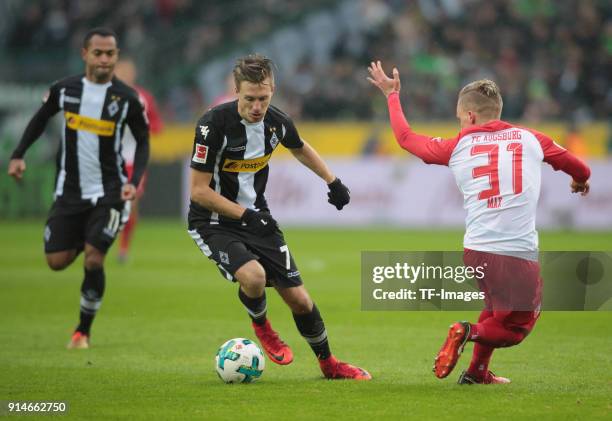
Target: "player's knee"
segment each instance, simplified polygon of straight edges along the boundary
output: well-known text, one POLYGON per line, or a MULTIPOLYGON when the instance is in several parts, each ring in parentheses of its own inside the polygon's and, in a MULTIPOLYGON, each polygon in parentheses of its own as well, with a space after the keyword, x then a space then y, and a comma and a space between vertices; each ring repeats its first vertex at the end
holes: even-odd
POLYGON ((76 256, 76 253, 62 252, 46 254, 46 260, 49 268, 54 271, 60 271, 64 269, 70 265, 74 260, 76 256))
POLYGON ((296 314, 307 314, 311 312, 313 307, 313 302, 309 299, 299 299, 295 301, 290 305, 290 306, 293 313, 296 314))
POLYGON ((95 270, 100 269, 103 267, 105 255, 103 252, 92 246, 86 243, 85 250, 84 265, 87 270, 95 270))
POLYGON ((254 289, 260 289, 265 288, 266 282, 266 273, 263 267, 258 262, 253 260, 247 263, 240 268, 236 271, 235 276, 239 281, 243 288, 251 290, 254 289))
POLYGON ((522 330, 513 329, 509 329, 507 335, 506 333, 504 343, 499 347, 511 347, 520 344, 524 340, 528 333, 522 330))
POLYGON ((312 300, 309 295, 303 287, 297 287, 295 288, 289 288, 288 291, 292 291, 289 294, 285 293, 283 297, 288 305, 291 309, 292 313, 300 315, 301 314, 307 314, 311 312, 313 308, 314 304, 312 300))
POLYGON ((51 258, 47 257, 47 263, 50 269, 54 271, 60 271, 64 269, 68 266, 70 262, 65 259, 51 258))
POLYGON ((97 270, 103 268, 103 261, 99 259, 95 258, 86 258, 84 264, 86 269, 89 270, 97 270))
POLYGON ((103 267, 104 257, 103 255, 95 254, 97 253, 93 253, 91 254, 86 254, 85 257, 84 261, 84 265, 87 270, 95 270, 100 269, 103 267))

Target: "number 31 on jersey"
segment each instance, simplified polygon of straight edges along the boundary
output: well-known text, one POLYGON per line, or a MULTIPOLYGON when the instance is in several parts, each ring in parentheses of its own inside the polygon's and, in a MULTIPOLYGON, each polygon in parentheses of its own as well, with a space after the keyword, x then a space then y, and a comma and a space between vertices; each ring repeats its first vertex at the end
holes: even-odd
MULTIPOLYGON (((488 189, 481 191, 478 195, 478 200, 487 200, 487 207, 492 208, 499 208, 502 203, 502 196, 500 196, 499 172, 500 168, 499 152, 500 144, 485 144, 481 145, 476 145, 471 148, 471 156, 485 154, 489 157, 487 165, 477 167, 472 170, 472 178, 488 177, 490 186, 488 189)), ((514 195, 522 193, 522 172, 523 144, 516 142, 506 144, 506 151, 511 152, 512 172, 512 190, 514 195)))

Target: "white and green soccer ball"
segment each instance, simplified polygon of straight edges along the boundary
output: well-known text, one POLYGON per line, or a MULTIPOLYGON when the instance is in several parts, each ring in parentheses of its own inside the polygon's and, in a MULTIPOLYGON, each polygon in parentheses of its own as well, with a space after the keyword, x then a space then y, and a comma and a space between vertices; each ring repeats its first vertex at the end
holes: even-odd
POLYGON ((260 348, 253 341, 243 338, 236 338, 226 341, 219 349, 215 358, 215 369, 220 378, 226 383, 250 383, 260 378, 265 367, 265 360, 264 355, 260 348))

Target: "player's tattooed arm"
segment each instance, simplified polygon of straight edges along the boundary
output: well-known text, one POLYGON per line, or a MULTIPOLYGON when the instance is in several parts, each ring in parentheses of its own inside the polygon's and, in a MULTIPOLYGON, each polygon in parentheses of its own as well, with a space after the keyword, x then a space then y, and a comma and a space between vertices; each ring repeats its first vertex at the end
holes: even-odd
POLYGON ((218 193, 209 187, 212 177, 212 173, 191 169, 191 181, 190 186, 191 200, 203 207, 226 217, 239 220, 245 212, 245 208, 236 203, 229 200, 218 193))

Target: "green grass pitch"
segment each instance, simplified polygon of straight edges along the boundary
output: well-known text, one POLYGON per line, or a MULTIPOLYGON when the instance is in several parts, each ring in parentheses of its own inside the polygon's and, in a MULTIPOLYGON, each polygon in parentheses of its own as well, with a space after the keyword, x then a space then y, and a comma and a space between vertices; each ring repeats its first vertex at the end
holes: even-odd
MULTIPOLYGON (((431 371, 433 359, 452 320, 476 318, 477 313, 421 312, 360 312, 360 250, 460 250, 462 237, 461 231, 287 229, 286 237, 307 286, 325 318, 333 352, 340 358, 368 368, 374 378, 372 382, 324 381, 312 353, 298 333, 288 310, 273 291, 268 292, 269 316, 276 329, 294 349, 295 363, 282 367, 268 362, 261 380, 251 385, 224 385, 212 370, 218 346, 231 337, 255 338, 248 319, 237 298, 236 287, 225 281, 194 245, 181 221, 144 220, 136 231, 132 260, 122 267, 115 262, 116 250, 111 250, 107 264, 107 287, 104 302, 93 328, 92 350, 70 352, 64 348, 77 321, 82 258, 64 272, 52 273, 44 263, 42 247, 42 221, 0 223, 0 400, 68 400, 70 417, 81 419, 233 419, 462 419, 466 418, 609 419, 612 415, 612 312, 545 312, 531 335, 518 347, 496 351, 491 369, 514 380, 512 385, 459 387, 455 383, 458 373, 469 363, 470 344, 452 376, 442 381, 435 378, 431 371)), ((612 250, 612 233, 547 232, 541 234, 542 250, 612 250)))

